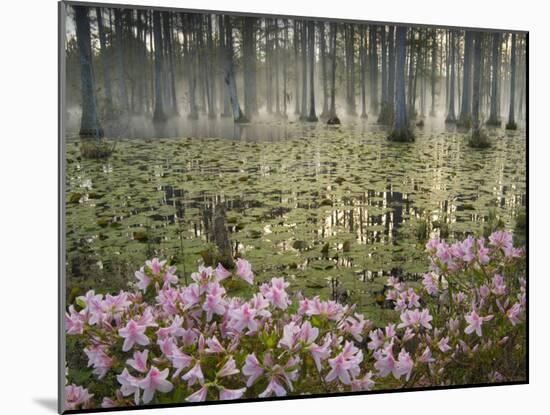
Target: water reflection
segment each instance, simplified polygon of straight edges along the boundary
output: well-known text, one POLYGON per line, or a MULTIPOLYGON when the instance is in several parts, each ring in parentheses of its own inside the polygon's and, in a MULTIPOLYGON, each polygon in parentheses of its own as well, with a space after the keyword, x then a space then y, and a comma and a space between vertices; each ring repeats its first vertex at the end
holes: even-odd
MULTIPOLYGON (((81 252, 83 240, 99 259, 111 254, 145 256, 145 247, 136 237, 136 229, 151 234, 142 238, 157 255, 179 255, 191 245, 194 256, 211 240, 211 226, 214 207, 220 203, 225 206, 234 253, 255 256, 258 268, 308 271, 319 260, 329 261, 335 269, 350 268, 360 280, 368 281, 393 267, 397 261, 412 268, 422 250, 422 239, 432 234, 452 238, 479 231, 491 208, 495 208, 508 227, 512 227, 518 207, 525 206, 525 143, 523 133, 508 136, 500 129, 491 131, 495 146, 485 151, 474 151, 465 146, 465 137, 439 120, 427 121, 413 145, 393 145, 387 142, 382 126, 364 122, 329 127, 319 124, 282 122, 236 125, 229 119, 188 121, 172 120, 156 131, 157 136, 174 138, 120 140, 116 157, 97 166, 93 161, 79 159, 77 146, 68 146, 68 193, 83 193, 76 203, 69 203, 67 237, 70 252, 81 252), (330 251, 323 253, 323 246, 330 243, 330 251)), ((153 134, 152 124, 130 131, 134 136, 148 138, 153 134)))

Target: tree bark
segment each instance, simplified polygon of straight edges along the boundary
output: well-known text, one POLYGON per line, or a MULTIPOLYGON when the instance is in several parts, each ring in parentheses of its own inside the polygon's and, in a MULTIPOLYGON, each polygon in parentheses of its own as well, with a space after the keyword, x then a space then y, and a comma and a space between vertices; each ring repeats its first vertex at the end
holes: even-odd
POLYGON ((510 75, 510 96, 509 115, 508 122, 506 125, 506 129, 511 130, 517 129, 517 125, 515 121, 515 100, 516 78, 516 70, 517 72, 516 63, 516 35, 517 34, 513 33, 511 42, 512 42, 511 46, 510 75))
POLYGON ((248 120, 241 108, 239 104, 236 82, 235 81, 233 55, 233 37, 231 19, 227 14, 224 19, 226 42, 226 53, 224 69, 225 76, 224 79, 229 96, 231 107, 233 114, 233 119, 235 123, 241 123, 248 122, 248 120))
POLYGON ((314 79, 315 57, 315 23, 312 19, 308 23, 308 30, 309 52, 309 77, 310 85, 309 89, 310 97, 309 113, 307 121, 312 122, 319 121, 316 115, 315 104, 315 84, 314 79))
POLYGON ((92 64, 90 25, 88 13, 88 8, 84 6, 74 6, 75 11, 77 43, 79 52, 81 83, 82 108, 81 125, 79 133, 80 137, 85 138, 94 138, 98 139, 103 137, 103 130, 99 121, 97 104, 92 64))
POLYGON ((394 121, 393 125, 393 129, 389 137, 390 141, 409 142, 414 140, 414 134, 410 131, 407 110, 405 86, 406 48, 406 42, 407 28, 403 26, 397 26, 396 33, 396 100, 394 121))
POLYGON ((153 117, 153 122, 160 123, 166 121, 166 117, 163 100, 163 78, 162 74, 163 70, 163 62, 162 39, 161 21, 160 12, 154 10, 153 15, 153 20, 155 64, 155 105, 153 117))

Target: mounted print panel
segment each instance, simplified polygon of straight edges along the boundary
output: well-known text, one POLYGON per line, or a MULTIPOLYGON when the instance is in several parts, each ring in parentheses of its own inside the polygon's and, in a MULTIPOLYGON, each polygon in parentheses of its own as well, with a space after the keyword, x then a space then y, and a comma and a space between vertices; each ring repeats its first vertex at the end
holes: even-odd
POLYGON ((527 383, 527 92, 528 36, 527 32, 157 8, 60 2, 60 224, 60 412, 72 412, 401 391, 527 383))

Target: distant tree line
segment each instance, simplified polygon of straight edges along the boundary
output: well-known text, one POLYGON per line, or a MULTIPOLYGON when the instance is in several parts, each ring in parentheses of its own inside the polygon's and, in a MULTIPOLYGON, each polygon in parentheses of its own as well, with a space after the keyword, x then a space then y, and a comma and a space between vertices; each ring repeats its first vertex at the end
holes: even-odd
POLYGON ((68 10, 76 30, 68 35, 66 46, 69 88, 68 102, 82 109, 80 136, 100 138, 109 131, 101 126, 136 116, 148 117, 155 123, 163 123, 173 117, 185 116, 189 119, 231 117, 235 123, 248 122, 262 116, 284 119, 293 116, 305 122, 323 122, 339 125, 341 116, 369 118, 389 127, 389 138, 398 141, 414 140, 413 123, 427 116, 443 115, 447 123, 455 123, 461 128, 472 130, 472 146, 486 146, 481 130, 482 124, 501 126, 501 114, 507 114, 506 128, 517 129, 517 121, 525 116, 526 74, 526 38, 523 34, 414 26, 365 24, 299 19, 260 17, 131 9, 72 6, 68 10))

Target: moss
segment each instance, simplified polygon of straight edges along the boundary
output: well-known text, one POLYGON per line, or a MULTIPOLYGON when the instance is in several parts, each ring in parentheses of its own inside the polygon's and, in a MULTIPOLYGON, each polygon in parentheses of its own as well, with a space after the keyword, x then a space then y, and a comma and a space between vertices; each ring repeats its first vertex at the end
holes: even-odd
POLYGON ((115 144, 109 144, 106 140, 100 139, 101 140, 82 139, 80 146, 80 152, 82 157, 90 159, 101 159, 110 157, 113 153, 115 149, 115 144))
POLYGON ((133 234, 133 239, 139 242, 147 242, 148 240, 148 233, 144 231, 134 231, 133 234))
POLYGON ((404 129, 397 130, 393 130, 388 137, 388 140, 396 142, 414 142, 415 138, 414 134, 410 128, 402 128, 404 129))
POLYGON ((105 219, 106 218, 101 218, 96 221, 97 225, 103 228, 107 227, 109 224, 109 220, 105 219))
POLYGON ((293 242, 292 245, 293 248, 301 251, 306 249, 308 246, 306 242, 302 240, 297 240, 293 242))
POLYGON ((343 252, 350 252, 351 250, 351 241, 347 240, 345 242, 344 240, 343 246, 342 248, 343 252))
POLYGON ((518 127, 516 122, 512 121, 510 121, 505 125, 506 130, 517 130, 518 127))
POLYGON ((77 192, 70 194, 67 200, 68 203, 79 203, 80 199, 82 198, 82 194, 77 192))
POLYGON ((487 134, 484 130, 480 129, 476 129, 478 130, 473 130, 469 142, 469 146, 475 148, 487 148, 491 145, 487 134))

